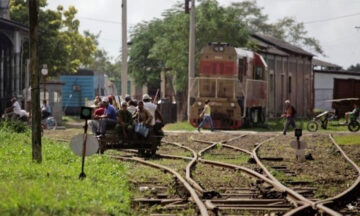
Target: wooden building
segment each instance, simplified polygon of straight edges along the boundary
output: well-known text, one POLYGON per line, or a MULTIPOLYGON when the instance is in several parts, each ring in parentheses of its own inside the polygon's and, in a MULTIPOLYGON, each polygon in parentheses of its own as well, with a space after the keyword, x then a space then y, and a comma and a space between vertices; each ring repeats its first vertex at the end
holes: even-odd
POLYGON ((283 41, 270 36, 266 36, 257 34, 252 34, 252 39, 257 45, 257 52, 260 53, 268 64, 268 71, 267 75, 268 85, 268 97, 267 116, 270 118, 278 118, 284 111, 284 101, 289 99, 296 109, 298 117, 307 117, 311 115, 313 110, 313 88, 314 90, 312 71, 312 62, 313 54, 310 53, 300 48, 283 41))
POLYGON ((8 1, 0 1, 0 71, 0 113, 4 112, 4 107, 9 106, 9 100, 14 96, 21 98, 24 98, 24 92, 26 80, 28 77, 26 76, 28 56, 24 56, 24 51, 28 45, 28 27, 16 22, 9 20, 8 1))

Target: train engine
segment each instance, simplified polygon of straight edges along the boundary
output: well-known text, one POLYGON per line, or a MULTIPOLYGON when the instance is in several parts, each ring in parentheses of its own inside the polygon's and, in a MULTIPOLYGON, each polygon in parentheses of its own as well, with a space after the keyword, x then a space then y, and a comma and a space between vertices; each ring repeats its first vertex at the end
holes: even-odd
POLYGON ((265 114, 267 99, 267 83, 266 81, 267 65, 262 56, 255 52, 240 48, 235 48, 229 44, 216 42, 217 43, 210 43, 201 50, 200 59, 199 76, 191 80, 190 91, 190 101, 191 105, 190 118, 190 123, 196 127, 201 121, 200 114, 204 106, 205 100, 210 100, 214 128, 219 129, 239 129, 245 124, 259 123, 265 121, 265 114))

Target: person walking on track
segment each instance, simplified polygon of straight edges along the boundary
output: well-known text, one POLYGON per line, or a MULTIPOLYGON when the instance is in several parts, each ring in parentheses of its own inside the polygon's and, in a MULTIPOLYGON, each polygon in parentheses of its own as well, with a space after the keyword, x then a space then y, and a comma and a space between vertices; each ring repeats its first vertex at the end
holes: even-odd
POLYGON ((290 100, 286 100, 285 103, 285 111, 283 115, 280 117, 286 118, 286 121, 283 132, 283 135, 287 135, 286 134, 290 125, 295 129, 296 128, 295 117, 296 112, 295 108, 291 105, 290 100))
POLYGON ((200 130, 204 124, 204 123, 209 122, 212 133, 214 131, 213 127, 213 123, 211 117, 211 108, 209 104, 210 102, 211 101, 207 100, 206 99, 204 108, 201 114, 200 115, 203 119, 201 123, 199 125, 197 129, 200 133, 200 130))

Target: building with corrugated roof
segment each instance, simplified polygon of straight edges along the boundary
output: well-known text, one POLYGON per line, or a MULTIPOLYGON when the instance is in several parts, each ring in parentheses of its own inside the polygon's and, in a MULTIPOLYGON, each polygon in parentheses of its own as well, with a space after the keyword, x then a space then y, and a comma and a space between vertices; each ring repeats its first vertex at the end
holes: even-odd
MULTIPOLYGON (((313 58, 314 87, 315 109, 320 110, 331 110, 335 108, 332 100, 336 99, 353 98, 360 98, 360 73, 356 72, 345 71, 341 66, 331 63, 313 58)), ((355 101, 350 101, 346 102, 342 102, 337 104, 337 112, 342 118, 345 112, 352 110, 352 106, 355 101)))

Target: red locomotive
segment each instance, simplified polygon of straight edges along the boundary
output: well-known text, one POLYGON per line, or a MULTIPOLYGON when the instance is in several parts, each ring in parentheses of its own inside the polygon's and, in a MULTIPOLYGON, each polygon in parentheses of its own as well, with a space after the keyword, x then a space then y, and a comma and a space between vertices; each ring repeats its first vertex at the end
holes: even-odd
POLYGON ((266 81, 267 65, 263 58, 258 53, 241 48, 236 48, 226 43, 220 43, 211 43, 201 50, 200 63, 200 71, 199 76, 191 80, 191 102, 190 123, 194 126, 198 126, 201 120, 199 116, 206 100, 210 100, 214 128, 221 129, 236 129, 241 128, 244 124, 262 123, 265 119, 265 112, 267 101, 267 83, 266 81))

